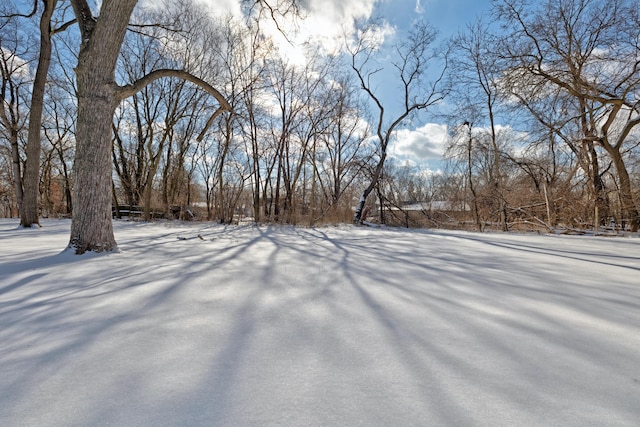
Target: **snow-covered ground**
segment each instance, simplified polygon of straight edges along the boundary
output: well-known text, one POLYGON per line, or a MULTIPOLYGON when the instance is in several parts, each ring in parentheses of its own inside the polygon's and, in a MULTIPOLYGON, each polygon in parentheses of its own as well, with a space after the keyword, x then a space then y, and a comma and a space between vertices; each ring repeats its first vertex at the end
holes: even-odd
POLYGON ((640 426, 640 239, 575 236, 550 236, 342 227, 306 228, 259 226, 227 227, 209 224, 116 222, 116 237, 122 250, 120 254, 77 256, 62 251, 68 239, 69 221, 45 221, 41 230, 18 230, 16 220, 1 220, 0 225, 0 426, 357 426, 501 426, 640 426))

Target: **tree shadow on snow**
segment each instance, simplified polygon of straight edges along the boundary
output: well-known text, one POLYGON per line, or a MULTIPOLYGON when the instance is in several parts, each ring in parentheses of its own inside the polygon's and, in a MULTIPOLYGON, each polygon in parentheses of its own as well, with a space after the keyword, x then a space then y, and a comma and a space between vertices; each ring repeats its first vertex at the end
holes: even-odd
MULTIPOLYGON (((620 393, 598 393, 613 387, 607 376, 631 397, 638 384, 619 382, 625 372, 631 370, 638 347, 607 339, 607 329, 621 337, 639 324, 640 296, 622 279, 603 288, 574 282, 568 268, 540 273, 550 258, 562 256, 593 265, 630 269, 610 258, 601 263, 589 253, 577 254, 525 244, 441 233, 415 233, 387 230, 238 226, 183 229, 159 228, 151 239, 143 234, 118 237, 124 253, 97 261, 84 280, 68 272, 60 287, 46 287, 47 273, 37 271, 38 260, 26 261, 7 273, 14 281, 0 289, 1 340, 12 345, 0 357, 10 374, 0 381, 0 401, 22 408, 42 390, 51 396, 50 405, 70 402, 76 390, 85 390, 63 421, 74 423, 229 425, 301 423, 320 425, 377 424, 466 424, 508 419, 542 424, 563 421, 562 408, 575 420, 589 421, 587 407, 599 406, 628 418, 639 414, 633 397, 619 399, 620 393)), ((68 261, 54 257, 41 260, 55 271, 68 261)), ((589 420, 603 421, 599 412, 589 420)))

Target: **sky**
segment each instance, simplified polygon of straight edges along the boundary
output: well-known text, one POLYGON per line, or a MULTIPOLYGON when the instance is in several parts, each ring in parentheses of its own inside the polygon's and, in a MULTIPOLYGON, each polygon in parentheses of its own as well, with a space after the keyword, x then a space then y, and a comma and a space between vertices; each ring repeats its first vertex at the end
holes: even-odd
MULTIPOLYGON (((467 24, 471 22, 481 15, 490 11, 491 0, 383 0, 375 4, 373 16, 378 16, 387 21, 400 34, 409 27, 414 20, 421 19, 432 25, 439 33, 437 44, 465 29, 467 24)), ((400 130, 390 148, 391 155, 403 163, 419 166, 425 172, 436 172, 442 169, 442 155, 446 147, 447 126, 432 116, 427 115, 419 118, 420 120, 410 125, 408 129, 400 130)), ((392 98, 394 94, 390 91, 384 95, 392 98)))
MULTIPOLYGON (((478 16, 489 11, 491 6, 491 0, 309 0, 305 19, 296 24, 301 34, 289 38, 291 42, 284 40, 275 26, 270 29, 272 36, 280 38, 281 51, 295 60, 300 60, 301 52, 295 45, 311 38, 328 51, 332 51, 344 45, 344 29, 353 30, 355 21, 380 20, 383 24, 380 34, 389 46, 400 38, 416 20, 421 19, 431 24, 439 33, 438 43, 455 34, 478 16)), ((445 147, 446 125, 427 113, 399 133, 389 148, 390 155, 404 162, 417 165, 428 171, 435 171, 441 168, 441 157, 445 147)), ((241 14, 240 0, 194 0, 218 14, 241 14)), ((382 97, 385 104, 392 107, 397 103, 393 84, 387 84, 385 75, 381 85, 382 97)), ((155 4, 161 0, 140 0, 140 6, 155 4)), ((96 0, 95 6, 97 10, 101 0, 96 0)))
MULTIPOLYGON (((340 35, 339 21, 343 25, 352 18, 378 18, 387 22, 391 30, 386 33, 388 43, 392 43, 394 39, 402 36, 415 20, 424 20, 433 26, 439 33, 438 43, 464 30, 466 25, 482 14, 490 12, 491 0, 327 0, 311 3, 322 5, 315 12, 323 24, 312 27, 322 29, 321 34, 332 33, 328 28, 333 28, 336 34, 340 35), (337 18, 342 14, 343 19, 337 18)), ((436 172, 442 168, 442 156, 446 145, 447 126, 427 115, 421 117, 407 128, 400 131, 390 147, 391 156, 407 164, 420 166, 425 172, 436 172)), ((390 89, 382 94, 392 106, 395 100, 394 85, 380 85, 390 89)), ((309 18, 314 19, 313 15, 309 18)))
MULTIPOLYGON (((437 44, 465 29, 466 25, 482 14, 490 12, 491 0, 348 0, 334 0, 332 1, 315 2, 324 6, 332 3, 343 5, 341 10, 347 16, 357 16, 365 10, 370 13, 368 18, 379 18, 387 22, 394 31, 387 34, 388 42, 393 42, 394 38, 401 37, 415 20, 421 19, 432 25, 439 33, 437 44), (370 5, 365 9, 363 5, 370 5)), ((399 132, 390 147, 390 154, 402 163, 419 166, 426 172, 435 172, 442 169, 442 155, 445 149, 447 133, 447 126, 430 115, 419 116, 417 121, 399 132)), ((394 85, 385 85, 389 90, 383 94, 391 105, 397 99, 394 95, 394 85)))
POLYGON ((70 220, 42 220, 42 229, 23 229, 13 220, 0 220, 0 425, 5 426, 415 426, 637 426, 640 415, 640 333, 640 238, 492 233, 340 226, 329 227, 227 226, 208 223, 114 221, 114 229, 121 253, 76 255, 64 250, 69 238, 70 220))
MULTIPOLYGON (((295 45, 309 39, 314 40, 328 51, 332 51, 342 46, 344 29, 353 30, 355 20, 381 20, 383 29, 380 33, 389 46, 406 32, 416 20, 424 20, 433 26, 439 33, 438 43, 464 29, 466 25, 482 14, 490 10, 491 0, 324 0, 310 2, 304 21, 298 23, 299 35, 290 37, 290 42, 283 39, 276 28, 271 28, 272 35, 281 40, 280 46, 283 53, 294 60, 304 61, 303 54, 295 45)), ((400 132, 389 148, 390 155, 404 163, 420 166, 426 172, 434 172, 442 168, 441 158, 445 148, 447 126, 425 114, 400 132)), ((227 11, 240 14, 239 0, 197 0, 220 13, 227 11)), ((395 85, 385 83, 380 85, 384 104, 393 106, 397 102, 395 85)), ((381 80, 393 78, 384 76, 381 80)))

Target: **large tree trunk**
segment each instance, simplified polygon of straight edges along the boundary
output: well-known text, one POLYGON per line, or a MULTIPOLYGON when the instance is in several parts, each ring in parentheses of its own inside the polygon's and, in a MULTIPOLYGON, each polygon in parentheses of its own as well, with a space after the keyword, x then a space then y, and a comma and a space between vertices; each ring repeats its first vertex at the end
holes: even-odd
POLYGON ((87 0, 71 0, 82 38, 76 71, 78 106, 78 116, 76 126, 76 156, 74 166, 74 205, 69 246, 75 249, 79 255, 87 251, 103 252, 117 250, 111 217, 111 183, 112 121, 116 107, 121 100, 136 93, 157 79, 164 77, 176 77, 191 81, 205 89, 221 103, 221 107, 209 118, 210 123, 223 111, 230 111, 231 107, 217 90, 202 80, 184 71, 162 69, 153 71, 130 85, 119 87, 115 80, 115 69, 128 24, 137 0, 106 0, 102 2, 99 18, 93 18, 87 0))
POLYGON ((117 250, 111 218, 111 164, 112 120, 118 101, 115 79, 115 67, 130 17, 138 0, 112 0, 103 2, 98 20, 92 19, 86 2, 82 0, 74 0, 72 3, 79 22, 83 40, 76 70, 78 98, 78 114, 76 128, 76 154, 74 166, 74 206, 69 245, 79 254, 89 251, 101 252, 117 250))
POLYGON ((78 118, 76 132, 76 155, 74 165, 75 180, 74 185, 74 205, 72 220, 70 244, 79 254, 88 251, 111 251, 117 249, 113 232, 111 216, 111 121, 116 107, 108 85, 100 84, 96 80, 83 78, 79 66, 78 71, 78 118))

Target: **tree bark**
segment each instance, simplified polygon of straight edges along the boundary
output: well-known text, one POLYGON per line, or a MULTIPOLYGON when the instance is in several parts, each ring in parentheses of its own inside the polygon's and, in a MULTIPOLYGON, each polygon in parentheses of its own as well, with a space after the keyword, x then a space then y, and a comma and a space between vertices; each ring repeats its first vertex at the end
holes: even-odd
POLYGON ((136 93, 158 78, 173 76, 194 82, 218 99, 222 106, 213 115, 231 108, 216 89, 200 79, 184 71, 176 70, 155 70, 132 84, 120 87, 115 83, 115 69, 128 24, 138 0, 106 0, 102 3, 99 18, 93 18, 87 0, 71 0, 80 29, 82 40, 76 70, 78 105, 78 112, 76 128, 76 156, 74 166, 74 205, 69 246, 79 254, 89 251, 117 251, 111 216, 111 178, 112 122, 116 107, 121 100, 136 93))
POLYGON ((12 160, 12 169, 14 189, 16 196, 16 200, 18 211, 18 215, 22 215, 23 205, 23 188, 22 167, 22 163, 20 158, 20 154, 18 136, 18 132, 14 129, 9 129, 9 137, 11 146, 12 160))
POLYGON ((24 184, 23 206, 20 225, 26 228, 39 224, 38 202, 40 169, 41 137, 42 116, 45 90, 48 72, 50 65, 52 48, 51 41, 51 18, 58 0, 44 0, 44 10, 40 20, 40 52, 33 86, 28 131, 28 140, 26 150, 26 159, 23 186, 24 184))
POLYGON ((111 217, 111 165, 112 121, 118 101, 115 79, 115 67, 130 17, 138 0, 114 0, 102 2, 99 20, 95 20, 91 17, 87 3, 83 0, 73 0, 72 4, 81 29, 82 43, 76 70, 78 105, 76 132, 76 155, 74 165, 74 206, 69 245, 79 254, 89 251, 101 252, 117 250, 111 217))
POLYGON ((359 224, 367 218, 363 218, 364 207, 367 199, 370 194, 375 188, 378 183, 381 174, 383 169, 387 154, 385 146, 369 184, 363 192, 356 208, 353 220, 354 223, 359 224))
POLYGON ((635 204, 635 203, 631 186, 631 180, 622 156, 619 150, 612 150, 608 151, 608 152, 612 159, 617 171, 619 180, 620 191, 621 212, 623 216, 622 220, 623 224, 628 223, 631 232, 637 232, 640 225, 640 214, 635 204))

